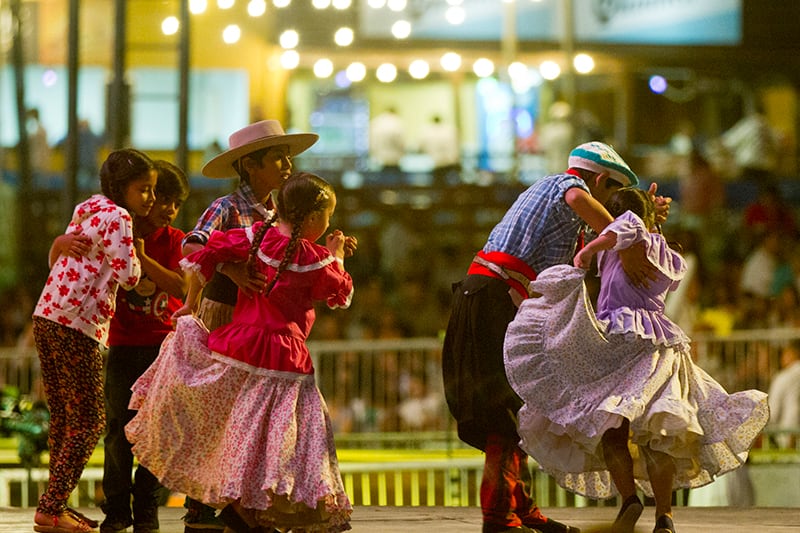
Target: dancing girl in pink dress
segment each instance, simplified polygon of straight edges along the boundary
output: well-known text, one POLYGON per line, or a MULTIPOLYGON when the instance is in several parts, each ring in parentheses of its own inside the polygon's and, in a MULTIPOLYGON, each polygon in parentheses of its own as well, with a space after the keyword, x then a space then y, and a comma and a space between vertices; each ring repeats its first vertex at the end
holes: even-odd
POLYGON ((314 368, 305 342, 314 321, 314 302, 326 302, 330 308, 348 307, 353 293, 352 279, 344 269, 344 257, 354 251, 357 241, 337 230, 327 235, 325 247, 314 243, 326 232, 337 201, 333 189, 327 182, 311 173, 295 173, 283 184, 277 196, 278 224, 256 222, 254 226, 213 233, 206 247, 185 257, 181 265, 191 274, 186 303, 177 313, 177 330, 164 343, 158 359, 134 386, 131 407, 139 412, 125 428, 137 457, 165 486, 222 510, 221 517, 236 533, 271 528, 296 532, 335 532, 347 530, 352 509, 340 475, 328 409, 314 379, 314 368), (250 267, 264 273, 269 282, 263 292, 250 296, 240 293, 231 322, 209 333, 194 315, 201 287, 220 263, 249 261, 250 267))

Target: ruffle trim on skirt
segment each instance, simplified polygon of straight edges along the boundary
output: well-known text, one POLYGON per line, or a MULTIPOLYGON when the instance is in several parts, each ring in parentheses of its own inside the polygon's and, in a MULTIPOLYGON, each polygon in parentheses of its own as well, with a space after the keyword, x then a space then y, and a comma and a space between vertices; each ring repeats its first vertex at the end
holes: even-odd
POLYGON ((255 512, 265 524, 295 531, 337 532, 347 530, 352 509, 340 475, 329 414, 325 402, 315 384, 314 376, 283 372, 253 372, 245 366, 228 364, 224 357, 211 353, 206 344, 208 332, 194 317, 181 317, 174 333, 163 343, 159 357, 134 385, 130 407, 139 411, 125 429, 135 455, 166 487, 213 506, 220 507, 234 501, 255 512))

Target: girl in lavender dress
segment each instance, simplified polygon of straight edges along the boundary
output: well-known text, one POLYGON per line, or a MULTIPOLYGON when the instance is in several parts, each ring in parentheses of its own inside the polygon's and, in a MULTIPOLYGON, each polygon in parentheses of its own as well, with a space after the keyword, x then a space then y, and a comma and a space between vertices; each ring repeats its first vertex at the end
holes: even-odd
POLYGON ((647 192, 628 187, 613 194, 606 206, 616 220, 575 256, 574 268, 564 264, 544 270, 530 287, 542 296, 525 300, 508 329, 505 342, 505 367, 509 382, 524 403, 517 417, 521 446, 564 488, 590 498, 605 499, 620 495, 624 501, 611 530, 632 533, 643 508, 636 487, 656 500, 654 533, 674 533, 670 495, 674 489, 698 487, 712 482, 715 477, 743 465, 753 442, 768 421, 767 395, 757 389, 728 394, 720 384, 692 362, 689 337, 663 313, 665 295, 676 288, 685 273, 686 263, 654 227, 653 204, 647 192), (632 285, 622 270, 618 251, 644 242, 650 261, 658 267, 659 277, 646 288, 632 285), (584 282, 585 271, 596 253, 601 284, 595 315, 584 282))

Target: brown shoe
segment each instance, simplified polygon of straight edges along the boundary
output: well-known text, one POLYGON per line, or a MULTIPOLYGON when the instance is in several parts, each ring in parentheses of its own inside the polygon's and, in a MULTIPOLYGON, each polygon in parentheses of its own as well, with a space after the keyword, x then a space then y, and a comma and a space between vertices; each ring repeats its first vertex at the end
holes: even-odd
POLYGON ((567 525, 557 521, 548 518, 546 523, 538 524, 527 525, 531 528, 534 528, 542 533, 580 533, 580 529, 576 527, 567 525))

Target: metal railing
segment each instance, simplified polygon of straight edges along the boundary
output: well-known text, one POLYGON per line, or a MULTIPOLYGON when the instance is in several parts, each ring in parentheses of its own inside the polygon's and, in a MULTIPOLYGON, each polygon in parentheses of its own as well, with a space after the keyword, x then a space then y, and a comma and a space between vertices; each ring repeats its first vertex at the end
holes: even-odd
MULTIPOLYGON (((339 433, 440 431, 449 429, 449 417, 444 402, 441 378, 441 340, 434 338, 412 338, 408 339, 316 341, 308 342, 316 370, 317 383, 334 414, 340 414, 340 409, 347 409, 346 415, 333 421, 339 423, 339 433)), ((730 391, 754 388, 767 391, 771 378, 779 368, 781 348, 791 340, 800 338, 800 329, 735 330, 727 336, 696 334, 693 339, 693 351, 696 362, 730 391)), ((21 394, 36 397, 41 396, 39 361, 34 347, 0 347, 0 385, 16 387, 21 394)))
MULTIPOLYGON (((476 451, 472 451, 458 439, 445 403, 441 377, 441 340, 432 338, 412 339, 310 342, 309 346, 314 360, 317 382, 329 406, 334 425, 342 475, 347 492, 356 505, 424 505, 467 506, 477 505, 484 458, 476 451), (392 456, 391 450, 406 450, 406 455, 392 456), (377 457, 368 451, 385 453, 377 457)), ((753 388, 767 390, 770 378, 779 367, 780 350, 788 341, 800 337, 800 329, 737 331, 727 336, 695 335, 693 348, 697 362, 731 391, 753 388)), ((33 348, 0 348, 0 383, 17 387, 21 394, 36 396, 40 377, 38 359, 33 348)), ((0 505, 27 505, 32 484, 43 484, 47 478, 46 469, 0 468, 0 505)), ((800 433, 799 429, 765 433, 755 445, 754 462, 800 462, 800 433), (783 432, 793 438, 793 446, 781 448, 773 436, 783 432)), ((535 471, 534 482, 538 500, 541 506, 583 506, 594 504, 559 488, 549 476, 535 471)), ((91 505, 103 469, 86 468, 74 504, 91 505)))

